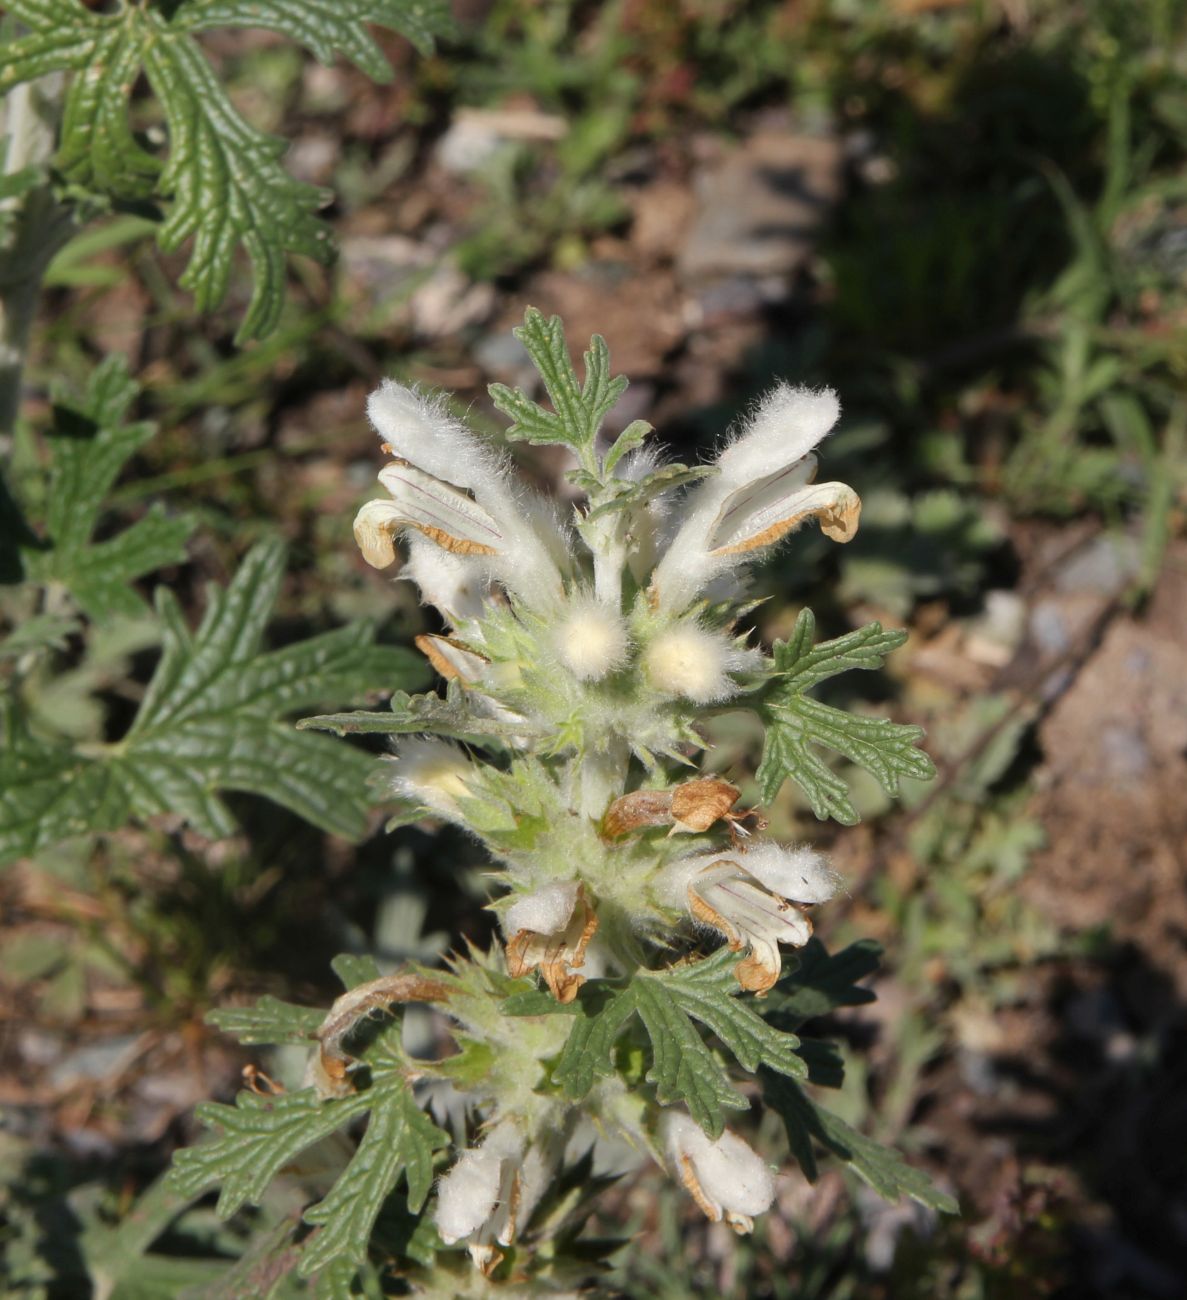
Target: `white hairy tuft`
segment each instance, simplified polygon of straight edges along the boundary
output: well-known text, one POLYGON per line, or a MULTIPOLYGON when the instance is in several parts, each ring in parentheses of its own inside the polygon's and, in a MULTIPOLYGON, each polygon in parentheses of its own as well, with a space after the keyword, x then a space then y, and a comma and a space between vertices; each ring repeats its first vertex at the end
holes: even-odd
POLYGON ((697 703, 709 703, 723 700, 736 693, 737 685, 728 674, 747 669, 757 663, 758 657, 755 651, 738 650, 725 635, 708 631, 690 622, 676 625, 662 633, 648 646, 644 656, 644 668, 651 685, 666 694, 682 696, 697 703))
POLYGON ((789 848, 771 842, 760 842, 749 847, 747 852, 736 857, 740 865, 774 893, 788 900, 804 904, 824 903, 835 895, 842 884, 841 877, 830 868, 822 855, 809 847, 789 848))
POLYGON ((597 681, 623 666, 629 653, 630 643, 625 623, 618 612, 594 600, 576 601, 556 631, 554 642, 559 657, 566 667, 580 680, 597 681))
POLYGON ((816 390, 780 383, 760 399, 733 440, 720 455, 717 462, 723 480, 734 486, 761 478, 799 460, 814 448, 837 422, 841 406, 834 390, 827 388, 816 390))

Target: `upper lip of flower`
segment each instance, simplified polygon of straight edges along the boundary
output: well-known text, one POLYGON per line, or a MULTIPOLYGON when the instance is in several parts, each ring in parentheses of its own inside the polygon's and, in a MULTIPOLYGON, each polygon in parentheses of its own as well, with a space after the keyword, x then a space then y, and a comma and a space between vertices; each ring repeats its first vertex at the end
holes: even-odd
POLYGON ((673 613, 685 608, 713 577, 773 545, 809 518, 819 518, 825 534, 842 543, 854 537, 860 513, 860 500, 852 489, 840 482, 813 483, 816 460, 810 449, 829 431, 840 410, 830 389, 814 393, 784 385, 776 388, 763 399, 734 442, 723 451, 716 466, 718 472, 689 493, 683 502, 683 517, 654 573, 651 589, 652 604, 673 613))
POLYGON ((558 600, 563 592, 562 566, 566 549, 562 531, 550 513, 513 486, 506 462, 446 411, 440 400, 387 380, 369 401, 369 414, 393 459, 378 474, 391 499, 368 501, 357 514, 353 531, 366 560, 376 567, 386 567, 395 560, 393 537, 410 527, 455 557, 473 562, 476 583, 491 575, 530 603, 545 606, 558 600))

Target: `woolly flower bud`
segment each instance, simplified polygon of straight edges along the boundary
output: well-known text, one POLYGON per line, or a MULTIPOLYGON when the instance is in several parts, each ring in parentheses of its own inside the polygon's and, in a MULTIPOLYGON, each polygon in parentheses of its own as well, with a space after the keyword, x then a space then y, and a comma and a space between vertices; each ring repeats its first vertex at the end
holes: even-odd
POLYGON ((648 647, 644 656, 644 668, 651 685, 666 694, 683 696, 697 703, 710 703, 724 699, 735 693, 738 688, 728 674, 750 668, 759 659, 756 652, 737 649, 724 635, 710 632, 692 623, 682 623, 660 634, 648 647))
POLYGON ((554 642, 559 658, 579 680, 598 680, 624 665, 629 649, 629 640, 624 622, 616 611, 595 601, 580 601, 575 603, 556 631, 554 642))
POLYGON ((440 1180, 435 1220, 438 1231, 446 1244, 452 1244, 477 1232, 492 1217, 498 1201, 503 1177, 503 1156, 495 1151, 478 1148, 464 1151, 451 1170, 440 1180))
MULTIPOLYGON (((366 502, 355 519, 355 535, 365 560, 376 567, 385 568, 395 561, 394 537, 413 529, 449 554, 469 561, 465 580, 470 586, 492 575, 531 607, 547 609, 559 602, 563 591, 562 571, 569 563, 566 537, 551 506, 520 491, 509 476, 509 462, 450 414, 443 399, 387 380, 369 397, 368 414, 386 449, 396 458, 378 474, 391 499, 366 502)), ((429 574, 421 589, 434 604, 431 588, 455 586, 458 575, 429 574)), ((464 616, 447 606, 445 612, 452 622, 464 616)), ((420 582, 421 573, 405 573, 420 582)))
POLYGON ((503 928, 508 935, 513 935, 519 931, 526 930, 542 934, 549 934, 562 930, 568 923, 573 913, 579 888, 578 881, 551 883, 531 893, 519 895, 503 915, 503 928))
POLYGON ((764 1161, 741 1139, 727 1130, 715 1141, 711 1140, 689 1116, 676 1112, 670 1112, 664 1116, 662 1132, 667 1153, 673 1172, 689 1191, 705 1214, 715 1223, 724 1219, 739 1233, 749 1232, 753 1226, 753 1216, 765 1212, 773 1203, 775 1192, 774 1178, 764 1161))
POLYGON ((441 740, 422 738, 412 738, 399 741, 393 763, 395 769, 390 786, 397 795, 418 802, 445 817, 457 820, 461 815, 457 800, 471 795, 469 783, 475 775, 474 767, 458 747, 441 740))

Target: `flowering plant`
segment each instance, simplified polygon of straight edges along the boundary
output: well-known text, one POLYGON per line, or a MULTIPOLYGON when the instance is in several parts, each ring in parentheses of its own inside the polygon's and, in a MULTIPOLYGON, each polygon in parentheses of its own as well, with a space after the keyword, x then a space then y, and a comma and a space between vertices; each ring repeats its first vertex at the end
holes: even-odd
POLYGON ((788 777, 800 784, 817 816, 856 821, 845 781, 816 752, 828 748, 872 773, 891 794, 902 776, 929 777, 919 729, 843 712, 810 696, 810 688, 849 668, 876 668, 903 637, 873 624, 817 645, 809 611, 768 655, 743 628, 746 568, 811 520, 838 543, 855 535, 861 503, 848 485, 815 481, 815 449, 840 414, 834 393, 778 385, 756 407, 710 466, 666 464, 645 444, 651 428, 638 420, 605 447, 598 431, 626 384, 610 377, 607 345, 595 336, 578 380, 557 320, 530 310, 519 334, 541 374, 552 410, 498 384, 491 388, 512 440, 563 445, 574 455, 570 481, 585 497, 571 519, 515 481, 506 452, 469 430, 438 397, 389 381, 370 397, 369 414, 389 461, 378 475, 388 495, 362 506, 353 528, 365 560, 383 570, 398 562, 446 626, 416 643, 446 681, 445 694, 393 695, 388 710, 307 718, 305 728, 398 735, 380 776, 403 821, 431 817, 461 825, 483 843, 497 867, 496 911, 504 942, 454 957, 443 971, 412 964, 384 975, 371 962, 339 961, 348 988, 327 1013, 268 1000, 214 1018, 245 1041, 309 1043, 306 1088, 291 1093, 259 1088, 202 1113, 218 1136, 178 1156, 173 1184, 187 1195, 220 1183, 223 1214, 260 1198, 278 1171, 316 1167, 299 1153, 369 1112, 360 1143, 336 1154, 330 1189, 306 1210, 299 1271, 349 1292, 357 1270, 383 1258, 421 1295, 554 1294, 585 1286, 605 1254, 577 1237, 604 1182, 592 1176, 600 1138, 618 1137, 668 1170, 709 1218, 746 1233, 775 1200, 776 1172, 725 1120, 751 1108, 735 1082, 749 1075, 785 1123, 792 1153, 809 1178, 816 1176, 814 1142, 832 1150, 882 1193, 955 1208, 925 1177, 815 1103, 804 1084, 838 1085, 842 1060, 830 1044, 797 1036, 802 1023, 834 1007, 870 1000, 855 982, 874 968, 877 953, 863 943, 831 957, 812 937, 811 913, 843 885, 818 851, 764 839, 765 820, 722 775, 697 769, 707 715, 732 708, 757 713, 766 729, 757 787, 768 803, 788 777), (433 1006, 448 1025, 454 1049, 433 1060, 405 1051, 397 1011, 412 1001, 433 1006))

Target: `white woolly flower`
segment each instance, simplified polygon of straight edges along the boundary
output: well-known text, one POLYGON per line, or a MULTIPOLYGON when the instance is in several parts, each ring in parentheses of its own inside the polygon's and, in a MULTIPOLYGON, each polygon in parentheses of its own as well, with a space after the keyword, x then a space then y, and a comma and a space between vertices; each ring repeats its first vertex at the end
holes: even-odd
POLYGON ((434 738, 413 737, 398 740, 394 757, 390 760, 394 770, 390 782, 391 789, 399 796, 420 803, 440 815, 453 820, 463 819, 457 800, 472 795, 471 784, 476 775, 475 766, 456 745, 434 738))
POLYGON ((586 599, 572 602, 567 613, 555 631, 554 643, 557 654, 564 665, 580 680, 595 681, 622 667, 629 653, 630 643, 624 620, 617 611, 596 600, 586 599))
MULTIPOLYGON (((434 593, 464 587, 479 590, 492 575, 530 606, 544 610, 559 602, 563 589, 562 570, 569 558, 564 535, 550 506, 511 486, 506 461, 447 411, 444 401, 388 379, 370 396, 367 415, 395 459, 378 474, 391 499, 367 502, 357 514, 353 531, 365 559, 375 567, 385 568, 395 561, 394 536, 411 528, 457 561, 450 570, 433 571, 422 550, 420 566, 407 576, 430 578, 422 592, 434 604, 434 593)), ((441 610, 454 622, 460 616, 454 607, 443 605, 441 610)))
POLYGON ((801 948, 812 935, 812 924, 801 907, 826 901, 836 893, 841 881, 821 855, 808 848, 789 849, 766 841, 746 850, 711 851, 681 858, 664 869, 656 881, 656 896, 669 907, 686 909, 693 918, 723 935, 734 952, 748 947, 748 955, 735 966, 735 974, 742 987, 762 995, 774 985, 781 972, 780 943, 801 948))
POLYGON ((502 1177, 503 1160, 496 1153, 479 1148, 464 1151, 452 1168, 439 1182, 435 1222, 443 1241, 450 1245, 477 1232, 492 1215, 498 1200, 502 1177))
POLYGON ((748 1233, 753 1227, 753 1217, 769 1209, 775 1197, 774 1177, 766 1164, 743 1140, 727 1130, 716 1140, 710 1139, 690 1117, 682 1113, 669 1111, 663 1117, 661 1130, 667 1156, 673 1173, 687 1189, 707 1216, 714 1222, 726 1221, 737 1233, 748 1233))
POLYGON ((758 666, 762 658, 757 651, 740 649, 725 635, 707 630, 691 622, 678 624, 660 633, 647 647, 643 656, 643 667, 650 684, 665 694, 681 696, 697 703, 710 703, 726 699, 738 690, 730 674, 758 666))
POLYGON ((819 517, 823 531, 835 541, 849 541, 856 532, 861 503, 852 489, 841 483, 812 484, 816 464, 810 450, 829 432, 839 416, 839 403, 832 389, 815 391, 780 383, 758 403, 736 437, 718 457, 715 474, 689 493, 684 503, 681 520, 652 578, 651 594, 656 608, 675 613, 687 607, 712 580, 767 550, 809 518, 819 517))
POLYGON ((479 1146, 465 1150, 438 1185, 434 1220, 438 1231, 447 1245, 465 1241, 475 1262, 485 1270, 497 1264, 503 1253, 495 1246, 510 1246, 529 1219, 553 1176, 564 1143, 530 1144, 514 1123, 504 1120, 491 1129, 479 1146))

